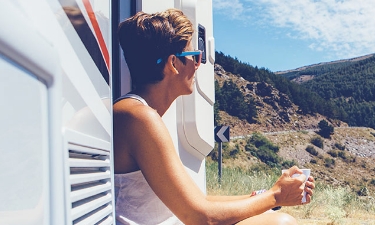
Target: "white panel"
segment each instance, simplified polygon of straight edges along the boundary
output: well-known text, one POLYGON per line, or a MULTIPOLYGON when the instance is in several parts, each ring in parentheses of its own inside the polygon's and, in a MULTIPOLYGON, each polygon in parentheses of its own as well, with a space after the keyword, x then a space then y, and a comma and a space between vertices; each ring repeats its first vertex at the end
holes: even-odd
POLYGON ((48 161, 49 157, 48 152, 48 130, 47 87, 28 72, 0 55, 0 106, 1 110, 0 115, 0 141, 1 145, 0 152, 0 178, 1 182, 0 189, 0 224, 33 224, 37 225, 44 224, 48 224, 48 161))
MULTIPOLYGON (((186 96, 182 96, 182 104, 183 112, 182 121, 183 131, 188 144, 190 147, 185 148, 192 154, 198 156, 207 156, 214 146, 214 119, 213 108, 215 91, 214 88, 214 44, 212 18, 212 4, 211 0, 181 0, 181 7, 184 12, 194 24, 196 31, 199 31, 199 25, 204 27, 205 35, 205 43, 206 63, 202 63, 200 67, 197 71, 195 77, 196 82, 193 94, 186 96)), ((195 32, 195 35, 193 39, 193 44, 197 50, 198 48, 198 32, 195 32)))
MULTIPOLYGON (((206 54, 207 62, 201 66, 198 70, 196 75, 196 79, 197 83, 196 82, 197 89, 201 96, 208 102, 213 105, 215 100, 214 79, 214 66, 215 52, 213 32, 213 24, 212 19, 213 21, 212 10, 212 0, 198 0, 196 6, 196 15, 197 23, 201 25, 205 28, 206 54)), ((198 46, 198 44, 195 45, 198 46)))
MULTIPOLYGON (((120 63, 120 72, 121 76, 120 83, 121 81, 120 88, 120 96, 125 94, 131 91, 131 82, 130 73, 124 57, 123 52, 120 46, 119 45, 120 63)), ((119 22, 123 21, 131 16, 131 0, 123 0, 119 2, 119 22)))
MULTIPOLYGON (((110 103, 109 98, 110 90, 85 47, 67 16, 63 10, 58 0, 50 0, 46 1, 42 0, 28 1, 19 0, 20 4, 29 18, 37 27, 39 32, 43 34, 55 47, 59 55, 59 62, 64 73, 63 80, 63 124, 68 127, 79 131, 87 133, 107 141, 110 139, 111 129, 111 122, 110 103), (35 2, 39 2, 37 11, 33 10, 35 2)), ((108 18, 103 22, 109 26, 108 18)))
MULTIPOLYGON (((61 158, 61 143, 57 132, 61 132, 60 115, 56 108, 61 98, 58 94, 60 90, 60 69, 57 63, 57 55, 51 43, 37 30, 20 5, 20 1, 2 1, 0 9, 0 51, 1 58, 0 69, 0 92, 1 96, 0 105, 0 141, 1 147, 0 178, 3 182, 0 186, 0 224, 49 224, 55 212, 49 209, 61 210, 61 202, 54 207, 50 200, 50 192, 53 188, 50 182, 51 177, 56 181, 63 176, 49 176, 60 169, 61 164, 52 162, 53 168, 49 168, 51 156, 55 153, 61 158)), ((39 9, 39 2, 33 2, 33 7, 39 9)), ((64 223, 63 217, 57 220, 64 223)), ((62 199, 57 195, 54 199, 62 199)), ((62 185, 57 181, 57 186, 62 185)), ((48 17, 43 19, 48 21, 48 17)))
POLYGON ((147 13, 151 13, 160 12, 170 8, 174 8, 174 0, 165 0, 161 1, 151 0, 142 0, 141 7, 141 9, 140 10, 145 12, 147 13))
MULTIPOLYGON (((108 4, 108 0, 90 0, 91 5, 102 34, 105 42, 107 46, 110 46, 110 34, 109 30, 110 28, 108 23, 110 10, 110 4, 108 4)), ((88 15, 83 3, 83 1, 76 1, 76 2, 81 10, 82 13, 86 20, 86 21, 90 21, 89 15, 88 15)), ((93 33, 95 33, 91 22, 87 22, 90 27, 93 33)))

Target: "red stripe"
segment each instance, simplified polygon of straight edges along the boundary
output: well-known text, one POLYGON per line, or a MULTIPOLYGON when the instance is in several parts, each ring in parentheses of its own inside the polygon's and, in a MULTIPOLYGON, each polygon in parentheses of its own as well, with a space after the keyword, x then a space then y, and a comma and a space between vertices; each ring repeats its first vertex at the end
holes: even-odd
POLYGON ((110 60, 109 53, 102 34, 98 23, 96 17, 89 0, 82 0, 87 12, 91 22, 98 41, 104 58, 108 69, 110 72, 110 60))

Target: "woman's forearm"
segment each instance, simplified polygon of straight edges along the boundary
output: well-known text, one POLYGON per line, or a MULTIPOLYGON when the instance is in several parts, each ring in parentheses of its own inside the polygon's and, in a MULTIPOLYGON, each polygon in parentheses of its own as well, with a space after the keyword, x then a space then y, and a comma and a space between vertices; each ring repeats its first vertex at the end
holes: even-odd
POLYGON ((209 195, 205 198, 209 201, 228 201, 239 200, 249 198, 252 196, 250 195, 243 195, 227 196, 219 196, 213 195, 209 195))
MULTIPOLYGON (((206 224, 234 224, 242 220, 253 216, 258 215, 269 210, 277 205, 274 193, 272 191, 268 191, 263 194, 252 197, 250 195, 232 196, 207 196, 207 200, 210 201, 202 205, 204 209, 204 213, 209 221, 211 221, 206 224)), ((195 221, 189 221, 188 223, 194 224, 195 221)))

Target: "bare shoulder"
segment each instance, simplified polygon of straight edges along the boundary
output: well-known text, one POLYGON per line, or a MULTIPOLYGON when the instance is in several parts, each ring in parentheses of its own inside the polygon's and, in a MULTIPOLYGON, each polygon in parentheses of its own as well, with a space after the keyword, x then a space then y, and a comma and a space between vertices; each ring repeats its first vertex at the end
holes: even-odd
POLYGON ((134 152, 138 152, 145 148, 143 144, 152 140, 152 135, 154 135, 156 128, 160 129, 163 125, 162 120, 157 112, 149 106, 147 106, 136 100, 131 99, 127 99, 116 103, 113 107, 113 138, 115 162, 115 170, 119 173, 124 173, 134 171, 140 168, 135 157, 134 152))
POLYGON ((150 132, 154 132, 157 127, 162 128, 164 125, 161 118, 157 111, 150 107, 136 100, 131 99, 127 99, 119 102, 114 105, 113 110, 114 133, 127 133, 135 138, 137 138, 133 136, 150 132))
POLYGON ((132 128, 136 128, 140 125, 145 125, 148 123, 161 120, 161 118, 157 112, 149 106, 145 105, 138 101, 133 99, 126 99, 121 101, 114 104, 113 108, 114 126, 118 125, 119 129, 124 128, 131 126, 136 126, 132 128), (127 126, 120 126, 125 125, 127 126))

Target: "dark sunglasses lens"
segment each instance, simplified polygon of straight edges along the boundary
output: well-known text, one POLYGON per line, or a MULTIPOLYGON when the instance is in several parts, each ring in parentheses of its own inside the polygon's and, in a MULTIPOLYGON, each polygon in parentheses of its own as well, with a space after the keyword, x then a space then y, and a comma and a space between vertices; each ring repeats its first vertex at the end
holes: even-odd
POLYGON ((200 63, 201 59, 201 54, 199 55, 194 55, 194 59, 196 63, 200 63))

